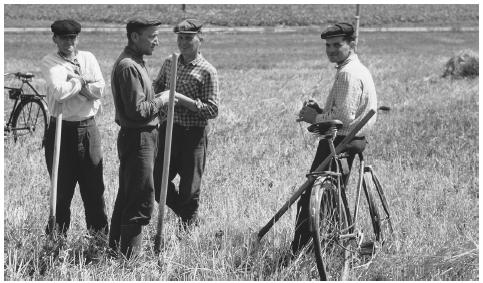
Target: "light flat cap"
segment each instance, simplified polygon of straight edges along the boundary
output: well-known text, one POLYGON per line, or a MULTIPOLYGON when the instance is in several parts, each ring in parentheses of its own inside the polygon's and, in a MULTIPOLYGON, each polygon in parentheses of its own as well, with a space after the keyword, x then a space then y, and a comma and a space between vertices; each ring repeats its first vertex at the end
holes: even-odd
POLYGON ((179 23, 175 26, 173 31, 178 34, 181 33, 181 34, 185 33, 190 34, 195 34, 201 32, 201 29, 203 25, 199 20, 193 19, 186 19, 179 23))

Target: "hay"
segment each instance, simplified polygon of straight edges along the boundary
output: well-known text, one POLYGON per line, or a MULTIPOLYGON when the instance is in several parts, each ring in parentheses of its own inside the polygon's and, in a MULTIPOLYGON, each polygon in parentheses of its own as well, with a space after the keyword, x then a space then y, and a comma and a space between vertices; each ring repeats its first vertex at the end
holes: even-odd
POLYGON ((479 74, 479 59, 478 54, 470 50, 463 50, 449 60, 446 64, 444 73, 442 77, 449 77, 457 79, 466 78, 476 78, 479 74))

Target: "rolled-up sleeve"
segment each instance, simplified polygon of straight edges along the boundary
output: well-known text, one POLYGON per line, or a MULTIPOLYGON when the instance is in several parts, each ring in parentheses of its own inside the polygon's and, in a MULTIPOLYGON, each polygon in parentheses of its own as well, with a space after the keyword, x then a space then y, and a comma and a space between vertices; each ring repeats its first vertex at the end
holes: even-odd
POLYGON ((117 84, 118 82, 124 112, 129 118, 135 121, 142 121, 152 117, 159 112, 159 109, 161 105, 161 100, 157 99, 150 100, 146 100, 146 95, 143 90, 141 74, 133 67, 124 67, 119 70, 117 84))

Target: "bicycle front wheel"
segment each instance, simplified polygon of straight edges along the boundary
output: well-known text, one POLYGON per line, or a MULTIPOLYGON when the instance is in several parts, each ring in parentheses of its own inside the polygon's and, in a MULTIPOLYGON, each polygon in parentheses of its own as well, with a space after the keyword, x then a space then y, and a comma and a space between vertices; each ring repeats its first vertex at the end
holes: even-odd
POLYGON ((319 177, 314 184, 311 194, 310 203, 310 212, 311 228, 313 239, 315 256, 317 267, 321 280, 329 280, 346 279, 348 268, 350 248, 348 246, 348 239, 344 240, 340 237, 342 233, 346 233, 348 225, 344 203, 339 200, 337 186, 334 179, 326 177, 319 177))
POLYGON ((48 124, 47 119, 47 109, 43 101, 36 99, 29 99, 27 100, 23 100, 15 110, 12 122, 12 131, 15 142, 19 141, 19 142, 31 144, 37 148, 41 148, 42 144, 48 124))

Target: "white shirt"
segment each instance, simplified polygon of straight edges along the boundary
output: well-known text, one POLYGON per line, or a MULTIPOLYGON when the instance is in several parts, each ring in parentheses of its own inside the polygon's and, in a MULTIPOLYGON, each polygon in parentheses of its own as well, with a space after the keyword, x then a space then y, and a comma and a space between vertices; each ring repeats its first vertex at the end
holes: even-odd
MULTIPOLYGON (((352 54, 341 64, 337 66, 337 71, 334 83, 328 97, 322 114, 316 115, 316 123, 326 120, 336 119, 341 121, 344 125, 338 134, 343 135, 348 135, 370 110, 376 110, 377 106, 377 99, 375 87, 372 77, 369 71, 359 60, 357 54, 352 54)), ((377 112, 356 135, 357 136, 366 136, 376 121, 377 112)))
POLYGON ((95 57, 92 53, 85 51, 77 51, 76 58, 80 66, 80 71, 76 65, 60 56, 57 52, 46 55, 42 60, 42 72, 47 82, 47 102, 51 115, 56 118, 61 110, 65 121, 80 121, 93 116, 96 114, 101 105, 100 99, 103 95, 105 83, 98 63, 95 57), (81 89, 82 84, 80 79, 74 78, 67 80, 68 76, 77 76, 76 71, 81 74, 93 78, 95 82, 87 84, 82 93, 87 92, 89 98, 81 94, 81 89))

